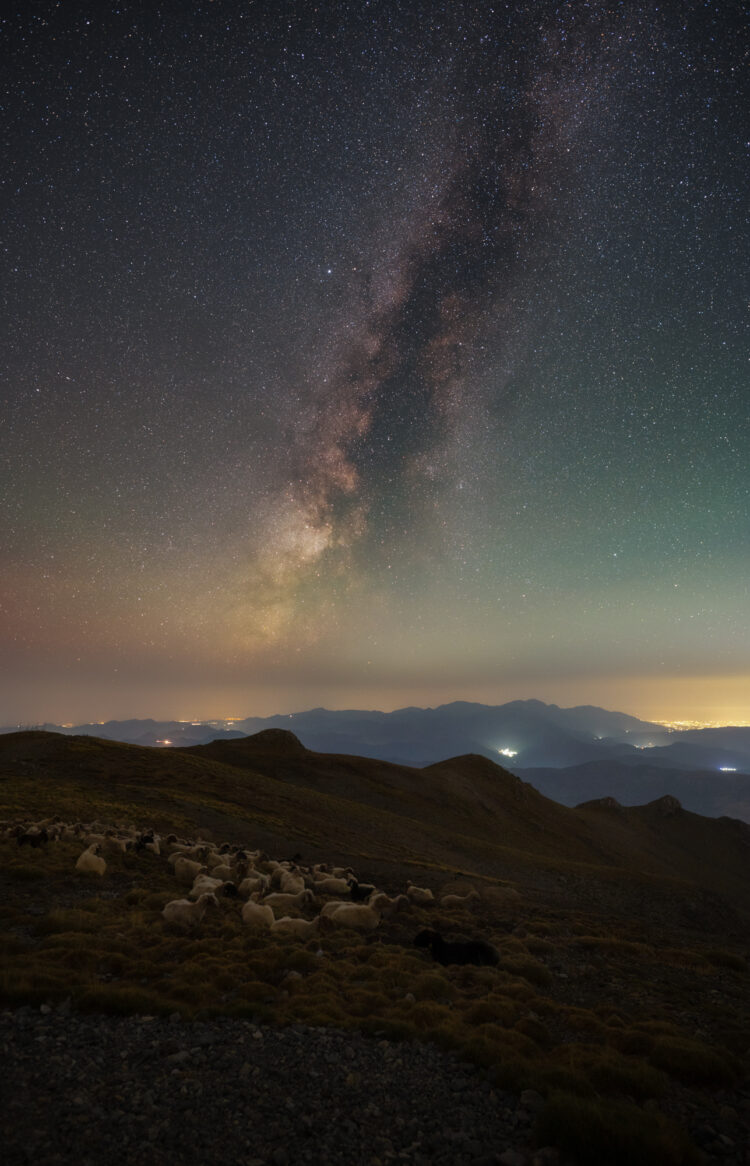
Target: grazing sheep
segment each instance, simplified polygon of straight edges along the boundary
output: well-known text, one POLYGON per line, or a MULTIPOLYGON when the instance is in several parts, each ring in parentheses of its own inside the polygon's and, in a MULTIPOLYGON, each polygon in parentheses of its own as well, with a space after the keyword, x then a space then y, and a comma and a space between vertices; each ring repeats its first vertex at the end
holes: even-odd
POLYGON ((305 906, 312 907, 315 903, 315 898, 312 891, 306 889, 296 894, 287 894, 282 892, 272 893, 265 896, 263 901, 268 907, 287 910, 290 908, 301 908, 305 906))
POLYGON ((100 876, 104 876, 107 866, 105 860, 99 854, 99 844, 96 843, 89 847, 81 854, 76 862, 75 866, 77 870, 88 873, 94 873, 100 876))
POLYGON ((179 858, 183 858, 199 862, 204 865, 209 853, 208 847, 201 845, 192 845, 188 843, 174 848, 167 858, 167 860, 173 867, 179 858))
POLYGON ((439 901, 441 907, 446 908, 450 908, 464 906, 472 900, 481 898, 476 890, 473 890, 464 895, 456 894, 447 894, 442 896, 439 901))
POLYGON ((253 899, 249 899, 243 906, 242 911, 242 920, 245 925, 257 929, 270 928, 275 921, 274 914, 272 908, 258 902, 253 899))
POLYGON ((499 963, 500 955, 492 945, 482 940, 476 940, 457 942, 447 942, 435 931, 427 929, 418 933, 414 940, 414 944, 419 947, 430 947, 433 959, 444 965, 456 964, 465 965, 495 966, 499 963))
POLYGON ((341 906, 345 905, 343 901, 339 900, 331 900, 324 904, 320 912, 320 917, 330 917, 341 906))
POLYGON ((165 921, 186 930, 192 929, 198 926, 202 920, 208 907, 219 907, 218 901, 213 893, 207 891, 195 902, 185 899, 175 900, 167 903, 162 912, 165 921))
POLYGON ((273 932, 281 932, 293 934, 300 938, 308 938, 319 931, 320 925, 320 917, 310 920, 285 916, 274 921, 269 929, 273 932))
POLYGON ((175 875, 178 881, 186 885, 192 885, 199 874, 206 873, 206 867, 199 862, 184 858, 180 856, 176 860, 174 864, 175 875))
POLYGON ((418 905, 425 905, 434 902, 434 896, 432 890, 428 888, 422 888, 415 885, 409 880, 407 886, 406 895, 413 904, 418 905))

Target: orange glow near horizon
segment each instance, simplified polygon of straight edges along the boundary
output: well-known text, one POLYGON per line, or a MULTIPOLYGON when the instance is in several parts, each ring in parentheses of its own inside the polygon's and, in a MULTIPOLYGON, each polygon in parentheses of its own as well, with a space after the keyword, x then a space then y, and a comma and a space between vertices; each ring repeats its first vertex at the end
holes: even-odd
POLYGON ((580 677, 477 683, 453 681, 449 676, 426 685, 410 678, 398 685, 345 683, 337 680, 301 683, 294 687, 280 683, 164 686, 155 683, 130 687, 126 682, 105 691, 95 685, 70 686, 63 695, 53 679, 46 685, 35 684, 33 697, 17 689, 13 694, 19 701, 17 712, 9 692, 3 718, 5 725, 36 723, 78 724, 151 717, 158 720, 225 721, 305 711, 314 708, 392 710, 409 706, 433 707, 459 700, 498 705, 515 700, 536 699, 563 707, 590 705, 627 713, 644 720, 672 726, 750 725, 750 676, 677 677, 580 677), (33 703, 34 715, 24 711, 33 703), (194 715, 185 718, 186 705, 194 715))

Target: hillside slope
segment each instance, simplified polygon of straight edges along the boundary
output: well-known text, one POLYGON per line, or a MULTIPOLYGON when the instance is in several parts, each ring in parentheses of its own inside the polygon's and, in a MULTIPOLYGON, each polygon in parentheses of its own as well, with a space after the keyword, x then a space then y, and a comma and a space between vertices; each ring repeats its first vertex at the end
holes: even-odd
POLYGON ((592 880, 636 888, 647 879, 688 896, 691 886, 722 896, 740 911, 750 911, 750 889, 746 875, 750 858, 750 827, 730 820, 706 819, 683 810, 672 799, 629 810, 606 802, 572 809, 559 805, 484 757, 457 757, 420 770, 370 759, 311 753, 290 733, 271 729, 251 737, 182 750, 163 750, 39 732, 10 734, 0 738, 0 812, 4 818, 44 812, 135 821, 191 831, 211 829, 217 838, 246 839, 277 853, 302 853, 307 861, 334 858, 402 876, 415 868, 472 873, 487 879, 521 879, 526 883, 558 875, 578 876, 582 891, 592 889, 592 880))

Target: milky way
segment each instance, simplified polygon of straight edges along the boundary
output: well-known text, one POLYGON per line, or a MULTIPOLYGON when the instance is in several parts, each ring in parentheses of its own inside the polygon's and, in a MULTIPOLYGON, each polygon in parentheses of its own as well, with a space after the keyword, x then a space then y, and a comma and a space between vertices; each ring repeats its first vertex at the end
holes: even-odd
POLYGON ((674 701, 658 708, 658 692, 713 693, 714 712, 746 701, 749 414, 747 402, 747 99, 745 47, 739 14, 713 3, 619 4, 231 3, 78 12, 46 3, 4 22, 6 143, 3 347, 7 406, 0 441, 0 537, 5 553, 1 646, 8 663, 7 720, 147 713, 275 712, 307 703, 419 703, 458 696, 594 699, 601 691, 643 715, 679 714, 674 701))

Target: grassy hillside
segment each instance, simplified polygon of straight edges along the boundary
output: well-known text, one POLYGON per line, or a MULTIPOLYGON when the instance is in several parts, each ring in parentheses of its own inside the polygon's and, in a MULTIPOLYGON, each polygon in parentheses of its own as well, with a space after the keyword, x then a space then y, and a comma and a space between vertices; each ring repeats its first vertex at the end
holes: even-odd
POLYGON ((186 750, 160 750, 42 732, 0 737, 0 818, 9 822, 47 817, 146 826, 261 847, 277 858, 299 853, 302 862, 341 861, 391 891, 402 890, 408 877, 439 892, 473 888, 480 894, 468 907, 412 907, 384 922, 370 937, 344 931, 304 941, 246 931, 236 903, 228 899, 195 937, 174 933, 161 921, 161 906, 184 893, 163 857, 129 853, 111 862, 103 879, 74 871, 81 842, 65 840, 33 852, 10 839, 0 844, 1 999, 8 1003, 72 1000, 77 1008, 209 1015, 218 1013, 357 1028, 401 1039, 432 1039, 473 1059, 506 1087, 536 1089, 547 1098, 539 1137, 568 1147, 579 1161, 686 1163, 697 1160, 680 1130, 713 1125, 738 1139, 730 1110, 738 1113, 750 1039, 747 921, 748 833, 741 824, 684 813, 670 799, 626 810, 607 800, 572 810, 559 806, 483 757, 456 758, 420 771, 364 759, 308 753, 290 734, 273 733, 186 750), (498 968, 442 968, 412 942, 425 925, 449 935, 487 937, 501 953, 498 968))

